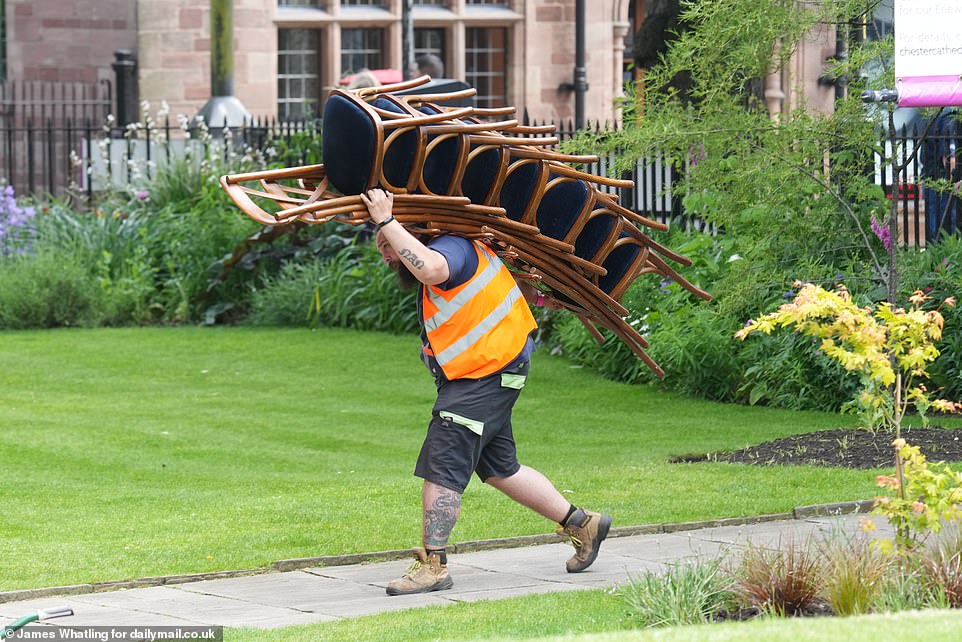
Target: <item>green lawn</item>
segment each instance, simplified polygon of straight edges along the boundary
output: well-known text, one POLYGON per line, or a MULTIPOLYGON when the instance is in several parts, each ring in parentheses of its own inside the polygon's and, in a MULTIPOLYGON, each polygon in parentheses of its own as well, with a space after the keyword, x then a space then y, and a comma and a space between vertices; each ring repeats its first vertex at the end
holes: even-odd
MULTIPOLYGON (((331 330, 227 328, 136 328, 128 329, 0 332, 0 506, 0 590, 157 575, 258 567, 279 559, 401 548, 417 544, 419 537, 419 482, 411 473, 433 399, 433 384, 416 357, 416 338, 331 330)), ((740 447, 775 437, 836 426, 851 418, 715 404, 608 381, 543 352, 535 357, 530 383, 516 409, 514 422, 521 460, 543 471, 576 503, 612 513, 620 526, 788 511, 797 505, 872 497, 874 472, 796 467, 756 467, 728 464, 666 464, 667 455, 740 447)), ((475 481, 466 494, 454 541, 549 532, 553 526, 475 481)))

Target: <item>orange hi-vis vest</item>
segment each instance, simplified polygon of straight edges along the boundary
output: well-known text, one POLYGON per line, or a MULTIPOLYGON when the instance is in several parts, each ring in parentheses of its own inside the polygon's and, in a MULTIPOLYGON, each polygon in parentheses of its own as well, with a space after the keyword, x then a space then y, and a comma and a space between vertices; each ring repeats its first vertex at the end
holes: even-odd
POLYGON ((498 372, 520 354, 530 333, 537 325, 525 300, 512 275, 497 256, 476 240, 473 244, 478 255, 478 266, 473 276, 463 284, 447 291, 426 284, 422 289, 422 308, 424 331, 429 345, 422 347, 425 353, 434 357, 448 379, 479 378, 498 372))

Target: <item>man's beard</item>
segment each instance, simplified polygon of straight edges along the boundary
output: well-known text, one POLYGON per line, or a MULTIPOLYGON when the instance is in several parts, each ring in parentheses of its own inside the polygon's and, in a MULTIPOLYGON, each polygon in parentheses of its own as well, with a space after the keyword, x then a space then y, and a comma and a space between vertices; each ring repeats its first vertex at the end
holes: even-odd
POLYGON ((396 273, 399 286, 402 291, 409 291, 418 287, 420 283, 406 265, 399 261, 396 261, 389 265, 396 273))

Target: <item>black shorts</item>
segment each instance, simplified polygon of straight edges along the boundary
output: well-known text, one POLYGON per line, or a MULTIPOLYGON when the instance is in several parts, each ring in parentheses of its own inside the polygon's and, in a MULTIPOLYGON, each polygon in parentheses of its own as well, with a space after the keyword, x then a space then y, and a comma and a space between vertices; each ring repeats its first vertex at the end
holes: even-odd
POLYGON ((528 359, 520 358, 499 373, 478 379, 437 380, 438 396, 415 469, 415 475, 449 489, 463 493, 474 471, 483 482, 490 477, 510 477, 521 469, 517 459, 511 424, 512 409, 525 383, 529 367, 528 359))

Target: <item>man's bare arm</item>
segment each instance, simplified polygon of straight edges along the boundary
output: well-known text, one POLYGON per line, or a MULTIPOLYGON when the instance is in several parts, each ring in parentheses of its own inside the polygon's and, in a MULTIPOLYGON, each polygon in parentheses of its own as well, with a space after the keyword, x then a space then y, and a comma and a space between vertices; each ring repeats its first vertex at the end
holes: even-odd
POLYGON ((375 188, 360 196, 367 207, 372 221, 379 226, 379 232, 418 281, 428 285, 436 285, 446 282, 449 278, 449 270, 447 262, 443 255, 429 248, 422 243, 393 218, 393 194, 375 188), (382 225, 385 221, 390 221, 382 225))

